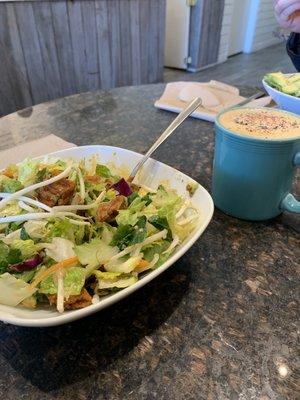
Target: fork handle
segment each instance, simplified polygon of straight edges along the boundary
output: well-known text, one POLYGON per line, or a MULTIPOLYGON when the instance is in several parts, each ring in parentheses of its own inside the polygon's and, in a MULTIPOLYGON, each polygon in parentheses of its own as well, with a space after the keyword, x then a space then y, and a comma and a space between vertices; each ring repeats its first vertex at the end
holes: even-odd
POLYGON ((144 164, 155 150, 183 123, 186 118, 191 114, 200 106, 201 106, 202 102, 201 98, 195 98, 175 119, 160 136, 134 168, 131 173, 128 179, 131 183, 139 170, 144 164))

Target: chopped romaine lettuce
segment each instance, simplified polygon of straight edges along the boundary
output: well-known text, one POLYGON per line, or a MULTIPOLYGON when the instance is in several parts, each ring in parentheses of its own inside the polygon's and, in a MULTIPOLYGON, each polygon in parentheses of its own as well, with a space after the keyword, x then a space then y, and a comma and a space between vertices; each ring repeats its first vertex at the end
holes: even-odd
POLYGON ((6 272, 8 266, 8 262, 7 259, 9 251, 9 247, 4 243, 1 240, 0 242, 0 274, 6 272))
POLYGON ((166 217, 161 217, 157 215, 154 215, 148 219, 149 223, 159 230, 167 229, 168 233, 166 240, 172 240, 172 234, 168 221, 166 217))
POLYGON ((137 213, 132 213, 132 212, 129 208, 124 210, 119 210, 119 212, 116 218, 117 224, 120 225, 130 225, 132 226, 136 224, 138 220, 139 216, 139 214, 137 213))
MULTIPOLYGON (((6 236, 2 238, 3 242, 6 244, 10 245, 14 240, 19 239, 20 239, 21 229, 20 227, 19 229, 12 231, 11 232, 6 234, 6 236)), ((9 228, 7 231, 9 232, 9 228)))
POLYGON ((153 202, 157 208, 168 207, 172 207, 177 209, 177 211, 179 210, 183 202, 183 200, 175 191, 170 189, 168 191, 163 187, 165 186, 160 185, 157 190, 156 194, 151 197, 153 202))
POLYGON ((76 256, 74 249, 74 243, 71 241, 67 239, 59 237, 54 237, 51 243, 47 243, 43 244, 47 256, 57 262, 59 262, 76 256))
POLYGON ((115 233, 116 228, 113 227, 108 224, 105 224, 104 222, 101 233, 101 238, 104 243, 108 245, 111 243, 113 237, 114 231, 115 233))
POLYGON ((81 244, 83 240, 85 233, 85 226, 81 225, 75 225, 71 223, 68 219, 53 218, 48 220, 46 227, 46 231, 45 238, 48 239, 55 237, 62 237, 76 243, 77 244, 81 244))
POLYGON ((23 226, 29 237, 35 240, 39 239, 43 239, 46 235, 46 229, 47 221, 43 220, 31 220, 26 222, 23 226))
POLYGON ((132 275, 120 275, 119 273, 103 272, 99 271, 95 271, 95 274, 98 280, 98 287, 100 290, 114 288, 124 288, 132 285, 137 282, 138 278, 136 276, 132 275))
POLYGON ((0 190, 7 193, 13 193, 23 188, 23 186, 20 181, 8 177, 4 175, 0 175, 0 190))
POLYGON ((34 256, 41 248, 41 246, 35 244, 33 240, 30 239, 26 240, 17 239, 12 242, 11 246, 11 250, 18 250, 21 252, 22 260, 20 261, 28 259, 34 256))
POLYGON ((96 169, 96 174, 102 177, 106 178, 110 178, 112 175, 110 170, 107 166, 99 164, 97 164, 96 169))
POLYGON ((28 271, 23 271, 25 272, 18 273, 15 275, 18 279, 22 279, 23 281, 28 283, 29 282, 32 280, 35 275, 37 271, 37 267, 36 269, 28 271))
POLYGON ((105 271, 105 272, 97 270, 95 272, 94 270, 94 275, 98 278, 100 278, 106 280, 111 280, 116 278, 124 274, 121 272, 111 272, 105 271))
POLYGON ((14 248, 10 248, 7 257, 7 261, 9 265, 17 264, 23 261, 23 257, 20 249, 14 248))
POLYGON ((100 239, 94 239, 89 243, 85 243, 79 246, 75 246, 75 252, 81 264, 87 266, 87 273, 88 273, 97 267, 108 262, 110 259, 112 257, 118 253, 118 248, 114 246, 107 245, 105 242, 100 239))
POLYGON ((152 261, 155 254, 158 254, 160 257, 158 261, 155 266, 156 267, 166 261, 166 260, 169 256, 169 254, 162 254, 170 245, 170 241, 159 241, 161 242, 151 244, 147 246, 142 248, 143 257, 146 261, 150 262, 152 261))
POLYGON ((127 202, 129 206, 135 199, 140 197, 138 193, 137 192, 133 192, 132 194, 127 197, 127 202))
POLYGON ((18 215, 22 213, 22 209, 19 207, 18 203, 14 202, 10 202, 12 203, 8 203, 4 208, 0 210, 0 217, 11 216, 18 215))
MULTIPOLYGON (((86 272, 85 268, 79 267, 71 267, 65 271, 65 274, 63 279, 64 283, 64 297, 67 298, 71 295, 78 295, 80 294, 85 282, 86 272)), ((57 283, 55 277, 49 276, 42 281, 40 285, 39 292, 45 294, 57 294, 57 283)))
POLYGON ((133 213, 138 212, 142 210, 146 204, 146 201, 143 201, 141 197, 139 196, 134 199, 129 206, 130 211, 133 213))
POLYGON ((105 267, 106 270, 110 272, 125 273, 129 273, 133 271, 138 265, 140 263, 142 256, 137 256, 139 257, 131 257, 126 260, 126 261, 119 259, 114 263, 110 264, 107 264, 105 267))
POLYGON ((22 240, 26 240, 30 239, 30 237, 27 232, 25 228, 23 227, 25 226, 23 226, 20 231, 20 239, 22 240))
POLYGON ((54 165, 55 171, 56 172, 58 170, 63 171, 67 168, 67 164, 66 161, 59 159, 61 160, 57 160, 54 165))
POLYGON ((6 272, 0 276, 0 304, 11 306, 15 306, 22 302, 25 299, 31 296, 36 290, 31 288, 28 284, 21 279, 17 279, 15 276, 10 274, 6 272))
POLYGON ((109 201, 110 200, 114 199, 116 197, 117 193, 114 189, 110 189, 106 192, 105 199, 109 201))
POLYGON ((140 217, 143 216, 143 209, 146 205, 147 201, 143 201, 141 197, 138 194, 133 198, 131 194, 129 197, 131 197, 129 206, 127 209, 123 210, 119 210, 119 212, 116 218, 118 225, 135 225, 140 217))
POLYGON ((191 197, 193 196, 199 187, 199 184, 196 182, 191 182, 187 184, 186 189, 191 197))
POLYGON ((134 226, 128 225, 120 225, 117 230, 113 237, 111 244, 113 246, 118 246, 119 249, 122 250, 127 247, 144 241, 146 237, 147 232, 146 228, 146 224, 147 220, 145 216, 141 216, 138 220, 134 226))
POLYGON ((21 183, 22 185, 27 186, 28 186, 36 182, 38 177, 37 175, 38 171, 38 162, 29 158, 28 158, 21 162, 18 166, 18 179, 21 183))
POLYGON ((0 273, 5 273, 8 269, 9 265, 16 264, 23 261, 23 257, 20 249, 16 248, 11 248, 6 244, 4 242, 0 241, 0 273))

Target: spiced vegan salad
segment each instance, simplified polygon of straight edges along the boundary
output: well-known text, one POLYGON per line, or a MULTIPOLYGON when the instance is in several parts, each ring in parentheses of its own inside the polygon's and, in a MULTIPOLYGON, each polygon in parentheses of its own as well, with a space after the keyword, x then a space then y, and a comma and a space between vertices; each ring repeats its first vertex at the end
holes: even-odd
POLYGON ((100 296, 105 296, 134 284, 147 271, 160 267, 196 226, 200 214, 191 204, 190 197, 197 188, 189 184, 186 198, 180 196, 173 190, 161 184, 155 191, 142 185, 130 184, 106 166, 99 163, 96 155, 91 158, 79 160, 47 159, 40 161, 28 159, 17 165, 9 165, 0 175, 0 304, 11 306, 19 305, 32 308, 48 305, 55 306, 59 312, 69 309, 82 308, 99 301, 100 296))

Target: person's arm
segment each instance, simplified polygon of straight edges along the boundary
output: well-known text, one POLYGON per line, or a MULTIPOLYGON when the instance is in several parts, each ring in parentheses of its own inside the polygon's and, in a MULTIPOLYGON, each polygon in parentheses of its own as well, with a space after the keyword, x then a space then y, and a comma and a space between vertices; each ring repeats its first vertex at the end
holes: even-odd
POLYGON ((299 72, 300 70, 300 0, 274 0, 275 11, 275 15, 280 26, 291 31, 292 32, 288 40, 287 45, 287 51, 294 65, 299 72))
POLYGON ((287 51, 295 67, 299 72, 300 70, 300 33, 292 33, 289 38, 287 44, 287 51))

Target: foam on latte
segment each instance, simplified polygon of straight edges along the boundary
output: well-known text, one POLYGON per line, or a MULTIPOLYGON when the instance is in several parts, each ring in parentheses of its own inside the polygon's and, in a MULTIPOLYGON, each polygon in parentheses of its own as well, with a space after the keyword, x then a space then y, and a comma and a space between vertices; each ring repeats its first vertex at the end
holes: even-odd
POLYGON ((300 117, 272 109, 262 109, 240 108, 229 110, 219 117, 219 123, 225 128, 233 132, 243 135, 263 139, 275 139, 273 140, 287 139, 300 137, 300 117))

